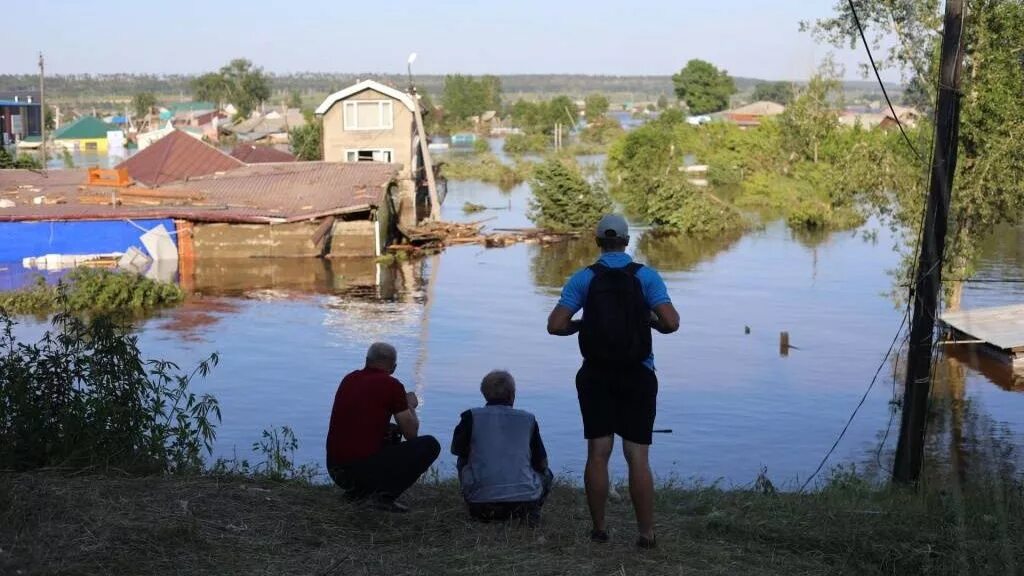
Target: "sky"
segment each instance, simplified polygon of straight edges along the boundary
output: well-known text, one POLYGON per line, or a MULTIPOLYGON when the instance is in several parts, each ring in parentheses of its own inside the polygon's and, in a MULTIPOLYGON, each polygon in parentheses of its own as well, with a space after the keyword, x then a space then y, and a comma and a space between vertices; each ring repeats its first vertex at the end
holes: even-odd
POLYGON ((568 73, 625 75, 674 73, 690 58, 706 59, 734 75, 771 79, 804 79, 830 50, 845 67, 847 78, 860 78, 857 64, 864 61, 864 53, 817 45, 809 35, 798 30, 799 22, 829 15, 836 0, 646 0, 517 0, 495 1, 441 0, 412 2, 408 0, 297 0, 290 2, 262 0, 180 0, 158 3, 145 0, 35 0, 14 2, 4 10, 5 29, 2 73, 35 73, 39 50, 45 54, 48 73, 199 73, 216 69, 232 58, 246 57, 265 70, 278 73, 299 72, 402 73, 410 51, 419 54, 414 70, 423 74, 463 73, 467 74, 568 73))

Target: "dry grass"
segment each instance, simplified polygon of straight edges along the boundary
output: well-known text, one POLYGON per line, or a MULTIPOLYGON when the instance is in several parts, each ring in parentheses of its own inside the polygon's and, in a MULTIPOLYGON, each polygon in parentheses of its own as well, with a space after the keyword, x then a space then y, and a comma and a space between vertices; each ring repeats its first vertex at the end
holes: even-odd
POLYGON ((952 499, 942 492, 928 497, 875 492, 855 486, 841 486, 811 495, 777 495, 746 491, 664 488, 658 492, 659 550, 644 552, 633 549, 633 523, 628 500, 610 503, 612 544, 594 546, 587 538, 588 520, 582 491, 568 486, 556 486, 539 529, 517 524, 481 524, 468 520, 453 484, 445 482, 417 485, 404 499, 415 509, 407 516, 376 513, 346 502, 335 487, 258 482, 244 478, 76 476, 33 473, 0 476, 0 574, 182 574, 424 575, 445 574, 619 574, 1011 574, 1024 567, 1020 534, 1022 520, 1019 489, 1010 487, 983 503, 952 499))

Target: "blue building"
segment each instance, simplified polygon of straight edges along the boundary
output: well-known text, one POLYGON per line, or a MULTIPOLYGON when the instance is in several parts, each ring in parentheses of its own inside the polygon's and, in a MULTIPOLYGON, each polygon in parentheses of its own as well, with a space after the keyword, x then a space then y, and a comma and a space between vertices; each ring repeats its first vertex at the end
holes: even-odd
POLYGON ((37 137, 41 136, 42 118, 42 109, 40 105, 38 92, 21 92, 17 93, 0 93, 0 144, 6 145, 15 143, 30 137, 37 137))

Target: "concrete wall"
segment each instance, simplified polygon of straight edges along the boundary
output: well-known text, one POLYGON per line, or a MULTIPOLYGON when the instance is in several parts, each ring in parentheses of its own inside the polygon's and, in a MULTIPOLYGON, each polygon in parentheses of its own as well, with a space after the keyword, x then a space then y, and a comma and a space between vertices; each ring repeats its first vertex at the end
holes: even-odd
MULTIPOLYGON (((322 255, 312 240, 320 222, 308 222, 277 224, 255 224, 195 223, 193 230, 193 243, 196 259, 209 258, 304 257, 313 257, 322 255)), ((363 255, 373 254, 369 252, 363 255)))
POLYGON ((413 136, 415 132, 415 122, 413 112, 399 101, 373 90, 365 90, 345 100, 335 103, 323 116, 323 152, 325 161, 340 162, 346 161, 346 150, 361 149, 393 149, 392 162, 402 164, 403 168, 399 178, 410 178, 413 162, 413 136), (354 100, 387 100, 392 102, 393 130, 344 130, 344 102, 354 100))
POLYGON ((356 257, 375 256, 377 243, 375 235, 376 230, 375 223, 369 220, 354 220, 350 221, 336 220, 333 226, 331 233, 329 256, 334 257, 356 257))

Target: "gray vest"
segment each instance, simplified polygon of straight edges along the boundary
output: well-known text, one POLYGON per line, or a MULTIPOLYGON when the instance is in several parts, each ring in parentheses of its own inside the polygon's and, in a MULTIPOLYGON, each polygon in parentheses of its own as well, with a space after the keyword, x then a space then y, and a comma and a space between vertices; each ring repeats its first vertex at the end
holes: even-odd
POLYGON ((531 439, 536 420, 532 414, 506 406, 495 405, 470 410, 473 418, 469 460, 459 473, 463 497, 470 503, 529 502, 539 499, 543 493, 542 477, 531 466, 531 439))

